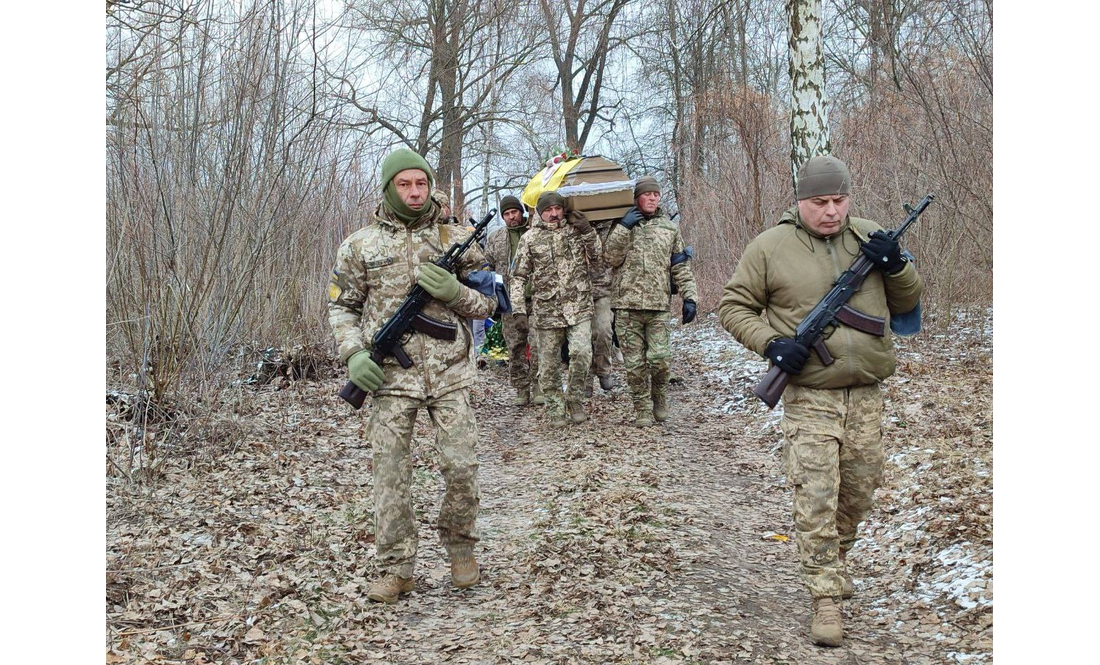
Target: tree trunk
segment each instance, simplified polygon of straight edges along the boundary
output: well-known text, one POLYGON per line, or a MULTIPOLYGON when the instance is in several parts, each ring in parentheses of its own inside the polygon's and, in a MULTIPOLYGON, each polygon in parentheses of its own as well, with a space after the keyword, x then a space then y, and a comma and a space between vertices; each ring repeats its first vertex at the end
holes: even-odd
POLYGON ((789 67, 792 95, 792 103, 790 127, 792 147, 791 151, 792 189, 794 184, 798 168, 812 157, 830 152, 830 146, 826 103, 825 76, 821 26, 821 0, 787 0, 786 6, 789 22, 789 67))

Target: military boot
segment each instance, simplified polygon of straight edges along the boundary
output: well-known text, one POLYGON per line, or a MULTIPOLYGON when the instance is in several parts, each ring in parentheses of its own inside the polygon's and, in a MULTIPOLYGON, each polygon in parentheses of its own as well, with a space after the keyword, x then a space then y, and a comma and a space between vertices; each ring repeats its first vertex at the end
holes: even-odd
POLYGON ((843 635, 841 612, 841 599, 837 597, 822 597, 813 600, 813 615, 811 629, 811 636, 814 643, 821 646, 836 647, 841 646, 843 635))
POLYGON ((569 423, 564 412, 547 412, 550 420, 549 424, 551 428, 556 429, 564 428, 569 423))
POLYGON ((854 589, 852 579, 847 570, 846 563, 846 552, 841 550, 838 557, 842 568, 840 575, 842 579, 842 599, 849 599, 853 597, 854 593, 854 589))
POLYGON ((634 403, 636 419, 634 424, 638 427, 643 427, 650 426, 654 424, 652 409, 648 398, 642 400, 638 400, 634 403))
POLYGON ((546 399, 542 392, 541 388, 536 382, 532 386, 532 397, 531 402, 532 404, 541 406, 546 404, 546 399))
POLYGON ((527 406, 530 402, 528 387, 517 389, 517 394, 513 401, 513 405, 518 407, 527 406))
POLYGON ((453 586, 460 588, 467 588, 476 585, 480 578, 479 566, 472 552, 467 553, 455 554, 451 556, 451 573, 453 586))
POLYGON ((658 422, 664 422, 669 417, 669 406, 667 388, 663 391, 654 391, 652 398, 653 406, 653 413, 654 419, 658 422))
POLYGON ((412 591, 414 587, 414 577, 403 578, 391 573, 387 573, 379 580, 371 584, 368 593, 368 598, 372 601, 392 604, 396 602, 402 593, 408 593, 412 591))
POLYGON ((608 392, 612 390, 615 386, 615 381, 611 375, 607 375, 605 376, 600 376, 598 377, 601 389, 608 392))
POLYGON ((575 424, 579 424, 585 422, 588 418, 582 403, 574 401, 567 403, 567 410, 571 421, 575 424))

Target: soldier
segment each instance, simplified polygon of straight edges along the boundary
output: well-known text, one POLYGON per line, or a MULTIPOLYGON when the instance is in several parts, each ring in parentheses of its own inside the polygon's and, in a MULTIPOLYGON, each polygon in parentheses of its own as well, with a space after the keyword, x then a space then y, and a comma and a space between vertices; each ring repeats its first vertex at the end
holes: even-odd
MULTIPOLYGON (((460 283, 457 276, 431 263, 451 245, 468 237, 467 231, 446 224, 439 205, 428 198, 434 174, 420 154, 402 148, 388 155, 381 165, 383 200, 374 213, 374 222, 349 236, 339 248, 329 288, 329 321, 352 382, 373 395, 366 433, 373 450, 376 551, 384 575, 369 588, 369 599, 390 604, 415 587, 413 575, 418 543, 417 522, 411 501, 412 459, 410 444, 418 410, 424 406, 436 427, 436 447, 446 488, 437 522, 439 536, 450 557, 452 582, 458 588, 470 587, 479 581, 479 569, 472 549, 478 537, 474 527, 479 505, 476 450, 477 430, 468 390, 476 378, 471 337, 465 318, 490 316, 497 306, 496 300, 460 283), (415 364, 405 370, 391 355, 379 366, 371 357, 370 339, 397 309, 413 284, 418 284, 434 297, 422 311, 432 325, 427 332, 414 332, 403 347, 415 364)), ((461 259, 457 272, 463 277, 486 265, 481 250, 472 245, 461 259)))
MULTIPOLYGON (((509 350, 509 364, 510 382, 516 391, 515 406, 524 406, 530 403, 540 405, 545 403, 538 381, 538 362, 534 336, 525 331, 521 332, 516 328, 514 314, 504 314, 502 318, 503 335, 509 350), (529 361, 527 349, 530 345, 529 361)), ((493 270, 502 275, 506 288, 510 285, 512 265, 520 240, 528 230, 521 202, 516 196, 506 196, 501 199, 500 210, 505 226, 497 229, 488 237, 486 255, 493 270)), ((531 311, 532 284, 528 282, 524 295, 525 311, 531 311)))
POLYGON ((722 324, 741 343, 792 375, 783 396, 784 465, 787 477, 794 490, 793 509, 801 575, 813 599, 812 639, 818 645, 839 646, 842 640, 841 602, 852 595, 852 581, 846 569, 846 555, 857 540, 857 528, 870 512, 874 490, 881 484, 884 466, 881 382, 896 371, 891 333, 881 336, 844 325, 833 330, 825 345, 835 361, 827 366, 793 338, 798 325, 862 251, 882 269, 872 271, 848 304, 864 314, 885 318, 916 310, 923 283, 896 243, 873 221, 849 216, 851 180, 846 164, 833 156, 816 156, 803 165, 796 176, 797 205, 782 214, 778 225, 763 232, 747 246, 718 306, 722 324), (766 310, 767 322, 760 316, 766 310))
POLYGON ((591 360, 591 319, 593 312, 592 288, 590 272, 599 260, 601 250, 600 239, 581 211, 566 211, 564 198, 555 192, 542 192, 535 205, 540 218, 520 240, 513 265, 510 295, 512 301, 515 326, 520 332, 529 329, 528 313, 537 336, 539 382, 547 403, 547 411, 552 428, 566 426, 566 410, 574 424, 587 420, 583 405, 585 384, 591 360), (568 372, 568 388, 563 402, 560 349, 567 339, 572 356, 568 372), (529 283, 533 285, 532 310, 528 311, 524 295, 529 283))
MULTIPOLYGON (((603 391, 610 391, 616 386, 611 372, 615 349, 613 342, 613 318, 611 302, 611 270, 602 257, 592 277, 593 297, 592 342, 592 362, 589 381, 586 387, 586 396, 591 396, 593 377, 597 378, 603 391)), ((606 220, 596 225, 596 230, 604 247, 611 229, 614 225, 614 220, 606 220)))
POLYGON ((648 426, 666 420, 669 414, 670 343, 669 332, 671 284, 674 280, 682 299, 682 321, 685 325, 695 319, 697 290, 689 262, 678 258, 685 255, 685 244, 678 226, 669 219, 660 205, 660 188, 655 178, 644 175, 637 180, 634 191, 635 203, 608 235, 605 260, 613 269, 612 306, 615 311, 615 329, 623 355, 628 387, 634 405, 636 426, 648 426))

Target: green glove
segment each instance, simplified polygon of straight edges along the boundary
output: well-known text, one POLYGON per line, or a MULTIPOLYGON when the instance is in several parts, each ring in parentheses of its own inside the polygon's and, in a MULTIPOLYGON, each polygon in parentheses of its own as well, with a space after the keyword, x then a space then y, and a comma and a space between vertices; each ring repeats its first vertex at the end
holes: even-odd
POLYGON ((445 303, 453 301, 460 294, 460 285, 456 276, 443 268, 431 263, 421 264, 417 282, 420 286, 435 298, 445 303))
POLYGON ((369 351, 364 350, 356 353, 348 359, 349 379, 364 391, 370 392, 380 388, 385 378, 382 368, 372 359, 369 351))

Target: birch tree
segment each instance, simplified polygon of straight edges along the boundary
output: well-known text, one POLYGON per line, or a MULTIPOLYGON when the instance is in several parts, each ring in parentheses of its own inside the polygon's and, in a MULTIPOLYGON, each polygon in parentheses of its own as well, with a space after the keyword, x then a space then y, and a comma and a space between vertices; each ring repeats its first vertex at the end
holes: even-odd
POLYGON ((822 42, 821 0, 787 0, 786 5, 789 23, 789 71, 792 95, 791 114, 790 118, 792 187, 799 167, 815 155, 830 153, 824 61, 822 42))

